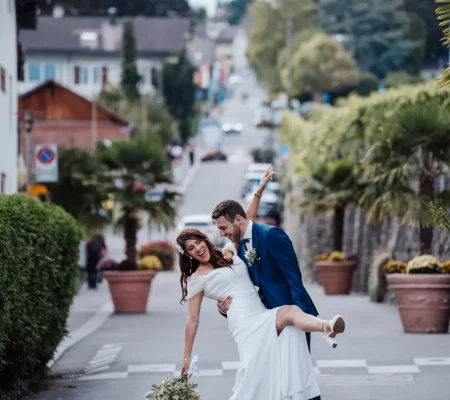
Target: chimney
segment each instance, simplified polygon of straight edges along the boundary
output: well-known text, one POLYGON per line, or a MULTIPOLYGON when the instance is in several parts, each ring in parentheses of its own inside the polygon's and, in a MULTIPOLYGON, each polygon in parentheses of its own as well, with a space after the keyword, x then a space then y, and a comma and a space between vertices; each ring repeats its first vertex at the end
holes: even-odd
POLYGON ((64 7, 60 4, 55 4, 53 7, 53 9, 52 14, 53 18, 58 19, 63 18, 65 14, 64 7))
POLYGON ((112 26, 116 25, 117 19, 117 13, 118 9, 115 7, 111 7, 107 9, 108 16, 108 20, 111 26, 112 24, 112 26))

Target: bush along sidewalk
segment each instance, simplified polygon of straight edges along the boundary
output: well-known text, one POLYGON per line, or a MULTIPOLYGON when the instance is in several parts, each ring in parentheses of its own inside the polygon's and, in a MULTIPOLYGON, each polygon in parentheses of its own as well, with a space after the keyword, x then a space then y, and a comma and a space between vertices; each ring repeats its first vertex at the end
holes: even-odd
POLYGON ((0 194, 0 380, 0 398, 6 398, 9 393, 41 372, 52 357, 59 343, 67 333, 66 326, 69 310, 75 294, 78 268, 81 233, 75 220, 59 207, 19 195, 5 196, 0 194))

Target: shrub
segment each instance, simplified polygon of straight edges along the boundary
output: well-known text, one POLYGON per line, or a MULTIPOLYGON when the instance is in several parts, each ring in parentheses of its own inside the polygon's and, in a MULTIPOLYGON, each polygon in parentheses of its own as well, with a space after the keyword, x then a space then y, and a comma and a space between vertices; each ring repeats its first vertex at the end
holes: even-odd
POLYGON ((151 255, 147 255, 142 258, 138 263, 138 269, 141 270, 162 270, 163 266, 161 262, 157 256, 151 255))
POLYGON ((422 255, 414 258, 408 262, 407 267, 407 274, 432 273, 438 273, 441 266, 440 262, 434 257, 430 255, 422 255))
POLYGON ((255 163, 273 163, 276 156, 276 152, 274 149, 270 148, 256 148, 251 151, 251 154, 255 163))
POLYGON ((370 73, 362 73, 359 78, 359 80, 355 89, 355 91, 358 95, 363 96, 367 96, 371 94, 373 92, 378 90, 379 83, 378 78, 374 75, 370 73))
POLYGON ((102 258, 97 265, 97 270, 102 271, 113 270, 117 270, 118 268, 118 264, 114 259, 106 258, 102 258))
POLYGON ((328 260, 331 261, 344 261, 347 259, 344 253, 338 251, 334 251, 329 255, 328 260))
POLYGON ((0 395, 36 373, 52 358, 59 343, 67 333, 66 323, 76 288, 76 279, 79 269, 79 249, 81 238, 81 233, 73 217, 57 206, 19 195, 8 196, 0 195, 0 361, 0 395))
POLYGON ((156 241, 154 242, 150 242, 141 246, 139 253, 139 258, 143 258, 147 255, 152 255, 158 257, 162 264, 164 270, 172 270, 175 260, 175 250, 174 246, 171 242, 163 241, 156 241))

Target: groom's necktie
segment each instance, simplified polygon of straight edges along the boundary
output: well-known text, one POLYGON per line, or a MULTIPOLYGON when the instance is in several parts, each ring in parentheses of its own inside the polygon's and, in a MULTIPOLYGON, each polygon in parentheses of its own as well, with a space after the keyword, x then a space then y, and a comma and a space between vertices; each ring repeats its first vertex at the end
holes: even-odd
POLYGON ((240 239, 237 243, 241 246, 242 244, 247 252, 248 249, 246 245, 246 243, 249 243, 250 241, 250 239, 249 238, 245 238, 241 240, 240 239))

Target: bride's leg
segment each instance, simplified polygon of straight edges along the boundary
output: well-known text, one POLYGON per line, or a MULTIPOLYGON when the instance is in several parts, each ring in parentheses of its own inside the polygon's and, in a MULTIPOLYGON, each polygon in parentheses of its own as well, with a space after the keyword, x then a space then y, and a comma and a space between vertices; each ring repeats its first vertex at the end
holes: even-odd
POLYGON ((330 333, 331 331, 330 321, 320 319, 304 312, 297 306, 293 305, 280 308, 277 312, 276 321, 277 331, 279 335, 286 326, 292 326, 292 325, 305 332, 322 332, 326 335, 330 333))

